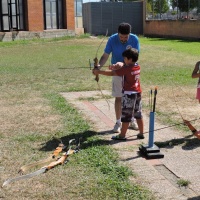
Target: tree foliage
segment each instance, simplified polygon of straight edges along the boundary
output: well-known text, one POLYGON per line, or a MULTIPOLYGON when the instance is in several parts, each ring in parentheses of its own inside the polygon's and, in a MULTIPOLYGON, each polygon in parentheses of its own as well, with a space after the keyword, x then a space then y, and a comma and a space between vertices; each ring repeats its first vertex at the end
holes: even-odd
POLYGON ((151 12, 158 13, 164 13, 168 11, 169 9, 168 1, 166 0, 147 0, 147 10, 151 12))
POLYGON ((169 9, 169 8, 168 4, 166 0, 156 0, 154 4, 154 11, 157 13, 164 13, 168 11, 169 9))
POLYGON ((187 12, 195 8, 198 8, 200 6, 199 4, 199 0, 171 0, 171 4, 173 9, 176 7, 178 7, 178 9, 182 12, 187 12))

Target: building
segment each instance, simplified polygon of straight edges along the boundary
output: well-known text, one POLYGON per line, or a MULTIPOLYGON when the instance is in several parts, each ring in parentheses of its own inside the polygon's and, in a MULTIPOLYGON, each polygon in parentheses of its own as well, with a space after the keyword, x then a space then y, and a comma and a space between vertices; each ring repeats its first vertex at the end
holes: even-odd
MULTIPOLYGON (((23 34, 24 38, 27 31, 29 36, 32 32, 37 33, 38 37, 42 37, 56 31, 59 37, 59 33, 70 32, 75 34, 76 30, 76 20, 77 10, 76 6, 81 3, 82 5, 82 0, 0 0, 0 36, 1 36, 0 40, 7 35, 8 37, 12 34, 12 38, 23 34)), ((81 27, 77 27, 78 31, 82 30, 81 27)))

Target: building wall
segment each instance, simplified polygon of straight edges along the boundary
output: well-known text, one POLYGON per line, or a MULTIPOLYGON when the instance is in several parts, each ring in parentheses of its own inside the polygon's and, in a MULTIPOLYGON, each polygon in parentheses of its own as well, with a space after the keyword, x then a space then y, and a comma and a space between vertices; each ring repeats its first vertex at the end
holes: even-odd
POLYGON ((44 29, 44 24, 43 7, 43 0, 27 0, 27 16, 26 23, 27 31, 43 31, 44 29))
MULTIPOLYGON (((119 23, 123 21, 133 22, 131 24, 133 28, 133 33, 140 34, 145 36, 154 37, 165 37, 189 39, 200 39, 200 20, 145 20, 146 10, 145 1, 142 2, 120 3, 116 3, 97 2, 87 3, 83 4, 83 23, 85 23, 85 32, 88 32, 92 34, 105 34, 105 30, 108 28, 110 34, 116 31, 119 23), (137 6, 135 7, 136 11, 132 12, 133 9, 132 4, 137 6), (125 8, 126 4, 130 7, 131 11, 125 8), (129 17, 130 13, 136 13, 136 15, 130 16, 129 17), (143 11, 140 6, 143 2, 143 11), (125 9, 126 12, 120 12, 125 9), (141 15, 135 12, 138 11, 141 15), (140 23, 141 27, 138 25, 140 23), (114 14, 117 13, 117 16, 114 14)), ((25 21, 25 27, 24 31, 39 32, 44 32, 44 17, 43 0, 24 0, 25 8, 24 7, 25 21)), ((64 27, 63 31, 74 31, 78 34, 84 33, 83 28, 75 26, 74 0, 64 0, 63 4, 65 12, 64 13, 64 27)), ((2 34, 2 38, 6 38, 6 34, 2 34)), ((16 38, 8 34, 9 38, 16 38)), ((50 31, 46 31, 45 34, 48 32, 50 31)), ((55 29, 51 31, 56 31, 55 29)))
MULTIPOLYGON (((44 17, 43 0, 27 0, 25 10, 27 10, 26 19, 26 25, 27 31, 43 31, 44 29, 44 17)), ((74 5, 74 0, 65 0, 64 3, 64 10, 65 8, 64 15, 64 28, 68 29, 69 30, 75 30, 75 24, 74 5)))
POLYGON ((75 20, 74 5, 74 0, 66 0, 65 4, 66 2, 66 28, 70 30, 74 30, 75 28, 75 20))
POLYGON ((158 20, 154 20, 150 21, 145 21, 144 30, 144 36, 163 37, 174 38, 193 39, 200 39, 200 20, 168 20, 164 21, 158 20))

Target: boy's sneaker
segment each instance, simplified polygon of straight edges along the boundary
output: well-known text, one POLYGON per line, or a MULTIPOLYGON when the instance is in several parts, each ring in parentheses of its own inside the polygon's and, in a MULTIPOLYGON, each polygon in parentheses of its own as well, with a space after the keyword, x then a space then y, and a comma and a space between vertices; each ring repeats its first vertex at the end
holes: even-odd
POLYGON ((145 139, 144 134, 140 133, 138 134, 137 135, 137 139, 144 139, 144 137, 145 139))
POLYGON ((131 121, 129 127, 134 130, 139 130, 137 123, 133 121, 131 121))
POLYGON ((119 133, 121 129, 121 122, 120 124, 118 123, 117 122, 114 126, 113 131, 115 133, 119 133))

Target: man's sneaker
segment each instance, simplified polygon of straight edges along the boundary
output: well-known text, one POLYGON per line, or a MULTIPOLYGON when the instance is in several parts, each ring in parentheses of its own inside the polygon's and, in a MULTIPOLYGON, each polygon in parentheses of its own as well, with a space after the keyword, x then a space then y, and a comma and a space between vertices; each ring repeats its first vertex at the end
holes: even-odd
POLYGON ((133 121, 131 121, 129 127, 134 130, 139 130, 137 123, 133 121))
POLYGON ((144 137, 145 139, 144 134, 140 133, 138 134, 137 135, 137 139, 144 139, 144 137))
POLYGON ((119 133, 121 128, 121 122, 120 124, 118 123, 117 122, 114 126, 113 131, 115 133, 119 133))

